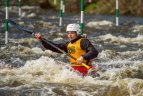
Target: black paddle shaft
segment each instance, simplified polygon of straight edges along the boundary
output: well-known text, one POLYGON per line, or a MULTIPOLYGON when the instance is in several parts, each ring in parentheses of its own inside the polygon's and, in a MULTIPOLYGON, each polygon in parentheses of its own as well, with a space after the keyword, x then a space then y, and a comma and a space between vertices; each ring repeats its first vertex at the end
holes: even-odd
MULTIPOLYGON (((34 37, 35 33, 31 31, 26 29, 15 22, 11 20, 8 20, 8 22, 19 30, 26 32, 33 35, 34 37)), ((63 50, 59 48, 45 39, 43 38, 40 39, 42 40, 53 47, 60 51, 61 53, 65 54, 75 60, 78 60, 76 58, 67 53, 63 50)), ((82 65, 89 69, 90 69, 90 67, 84 63, 82 63, 82 65)))

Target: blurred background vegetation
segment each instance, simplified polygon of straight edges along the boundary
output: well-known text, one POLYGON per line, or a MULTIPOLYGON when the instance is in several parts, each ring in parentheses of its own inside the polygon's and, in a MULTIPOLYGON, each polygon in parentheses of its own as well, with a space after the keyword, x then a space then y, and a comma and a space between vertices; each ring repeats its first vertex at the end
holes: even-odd
MULTIPOLYGON (((88 2, 88 0, 85 0, 85 13, 90 14, 88 13, 93 14, 110 14, 114 15, 115 13, 115 4, 116 0, 91 0, 91 3, 88 2)), ((143 16, 143 0, 119 0, 119 14, 122 15, 126 15, 139 16, 143 16)), ((57 0, 57 4, 55 6, 54 4, 54 0, 22 0, 23 5, 34 5, 39 6, 44 9, 51 9, 57 11, 59 10, 60 6, 60 1, 62 0, 57 0)), ((81 13, 79 12, 80 10, 80 1, 82 0, 65 0, 66 8, 66 12, 73 13, 81 13)), ((15 4, 15 0, 9 0, 11 4, 15 4)))

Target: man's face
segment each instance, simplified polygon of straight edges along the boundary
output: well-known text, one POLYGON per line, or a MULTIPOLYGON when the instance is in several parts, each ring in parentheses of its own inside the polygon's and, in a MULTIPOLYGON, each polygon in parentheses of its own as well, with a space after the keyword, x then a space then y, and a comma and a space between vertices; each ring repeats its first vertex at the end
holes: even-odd
POLYGON ((75 31, 69 31, 68 30, 67 35, 70 41, 76 38, 77 36, 77 32, 75 31))

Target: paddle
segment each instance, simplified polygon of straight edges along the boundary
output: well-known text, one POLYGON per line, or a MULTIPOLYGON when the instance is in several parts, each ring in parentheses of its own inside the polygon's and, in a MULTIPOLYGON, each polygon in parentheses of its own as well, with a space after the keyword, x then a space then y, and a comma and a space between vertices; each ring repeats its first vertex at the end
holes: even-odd
MULTIPOLYGON (((8 22, 16 28, 20 30, 31 34, 34 35, 35 33, 31 31, 26 29, 15 22, 11 20, 8 20, 8 22)), ((43 38, 40 39, 42 40, 53 47, 54 48, 63 53, 64 54, 65 54, 75 60, 78 60, 76 58, 67 53, 63 50, 59 48, 45 39, 43 38)), ((90 68, 87 64, 83 63, 81 64, 88 69, 90 69, 90 68)))

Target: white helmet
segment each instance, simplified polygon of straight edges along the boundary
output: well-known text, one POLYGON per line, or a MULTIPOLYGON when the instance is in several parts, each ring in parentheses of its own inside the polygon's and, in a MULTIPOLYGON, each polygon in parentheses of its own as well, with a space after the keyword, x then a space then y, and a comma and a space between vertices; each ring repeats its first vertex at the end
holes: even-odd
POLYGON ((76 31, 78 35, 79 33, 80 35, 80 25, 75 23, 71 24, 68 24, 66 30, 66 32, 71 31, 76 31))

